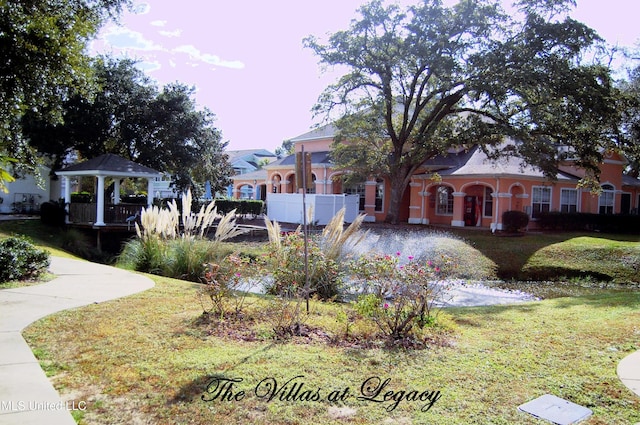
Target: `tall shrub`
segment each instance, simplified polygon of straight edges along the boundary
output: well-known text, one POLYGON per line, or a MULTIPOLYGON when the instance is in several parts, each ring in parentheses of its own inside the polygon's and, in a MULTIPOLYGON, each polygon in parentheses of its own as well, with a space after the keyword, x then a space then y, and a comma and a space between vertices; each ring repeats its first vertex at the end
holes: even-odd
POLYGON ((511 233, 515 233, 523 229, 528 225, 529 221, 529 216, 525 212, 514 210, 505 211, 502 216, 503 225, 506 231, 511 233))

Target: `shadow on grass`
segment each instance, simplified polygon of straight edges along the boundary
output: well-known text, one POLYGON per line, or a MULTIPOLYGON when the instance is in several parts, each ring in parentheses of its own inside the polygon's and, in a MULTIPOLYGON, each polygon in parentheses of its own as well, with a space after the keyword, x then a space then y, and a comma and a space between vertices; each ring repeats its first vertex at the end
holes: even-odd
MULTIPOLYGON (((189 402, 204 400, 203 397, 207 398, 207 394, 213 394, 223 384, 229 380, 236 380, 240 378, 233 376, 232 372, 241 365, 246 363, 252 358, 269 350, 275 346, 275 343, 271 343, 262 348, 257 350, 246 356, 230 367, 225 368, 225 370, 218 373, 205 375, 194 380, 182 386, 173 398, 168 401, 168 404, 179 404, 189 402)), ((239 382, 234 384, 236 389, 239 382)))
POLYGON ((633 242, 640 242, 640 237, 636 235, 624 235, 577 232, 536 233, 532 232, 516 238, 499 236, 486 231, 458 229, 450 229, 449 232, 471 243, 471 245, 498 266, 497 275, 501 280, 542 280, 562 278, 592 279, 607 282, 614 278, 604 270, 580 270, 572 268, 573 264, 568 264, 564 267, 560 266, 542 266, 526 267, 532 257, 539 251, 547 247, 580 237, 600 238, 604 241, 633 242))

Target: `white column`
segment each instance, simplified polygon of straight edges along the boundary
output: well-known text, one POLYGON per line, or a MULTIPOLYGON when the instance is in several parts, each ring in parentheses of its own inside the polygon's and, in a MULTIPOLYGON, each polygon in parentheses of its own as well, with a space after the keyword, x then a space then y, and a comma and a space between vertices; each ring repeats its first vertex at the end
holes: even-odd
POLYGON ((67 176, 63 176, 64 188, 64 199, 65 205, 64 207, 66 212, 65 217, 65 221, 67 224, 70 223, 69 217, 70 207, 71 197, 70 199, 71 189, 71 179, 67 176))
POLYGON ((97 204, 96 221, 93 226, 105 226, 104 219, 104 210, 105 206, 104 197, 104 192, 105 176, 97 176, 98 181, 97 190, 97 204))
POLYGON ((120 179, 116 177, 115 179, 114 177, 114 204, 117 205, 120 203, 120 179))
POLYGON ((148 178, 147 197, 147 206, 149 207, 153 205, 154 197, 154 182, 155 178, 148 178))

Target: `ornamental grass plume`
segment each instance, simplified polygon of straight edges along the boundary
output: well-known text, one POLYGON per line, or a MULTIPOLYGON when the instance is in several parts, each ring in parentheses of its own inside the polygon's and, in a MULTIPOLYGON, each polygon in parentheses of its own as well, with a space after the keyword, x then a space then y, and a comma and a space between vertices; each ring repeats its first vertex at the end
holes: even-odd
POLYGON ((337 262, 342 257, 344 249, 347 245, 354 246, 361 242, 366 236, 368 232, 360 232, 360 228, 365 218, 364 214, 358 215, 354 221, 345 229, 344 226, 345 208, 342 208, 331 220, 324 229, 322 235, 322 239, 320 243, 322 251, 326 257, 337 262))
MULTIPOLYGON (((182 194, 182 211, 180 211, 175 200, 168 203, 167 208, 160 208, 153 206, 141 209, 141 225, 136 224, 136 233, 141 240, 155 235, 162 239, 174 239, 178 237, 187 238, 204 238, 208 230, 213 224, 218 215, 214 200, 206 206, 201 206, 198 213, 191 212, 192 196, 190 190, 182 194), (182 222, 182 229, 179 227, 182 222)), ((223 241, 247 232, 237 226, 235 220, 235 209, 221 217, 214 236, 214 241, 223 241)))

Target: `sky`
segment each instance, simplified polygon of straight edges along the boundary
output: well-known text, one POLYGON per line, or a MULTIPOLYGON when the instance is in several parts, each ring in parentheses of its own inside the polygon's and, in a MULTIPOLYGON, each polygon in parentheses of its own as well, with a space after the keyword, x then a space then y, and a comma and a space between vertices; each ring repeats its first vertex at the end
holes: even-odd
MULTIPOLYGON (((322 118, 313 116, 311 110, 324 88, 335 81, 339 75, 323 70, 313 52, 303 47, 303 38, 312 35, 325 40, 329 34, 348 28, 351 20, 357 17, 356 9, 366 0, 233 0, 134 0, 134 6, 123 13, 118 22, 105 25, 90 47, 90 52, 138 60, 138 66, 161 87, 176 81, 196 88, 194 96, 199 108, 206 107, 216 115, 215 127, 221 131, 229 150, 264 148, 273 151, 284 141, 310 131, 322 118)), ((624 47, 635 47, 640 41, 640 25, 636 24, 640 11, 640 0, 577 0, 577 7, 570 15, 596 30, 608 43, 624 47)), ((401 4, 415 3, 409 0, 400 0, 401 4)), ((453 4, 456 0, 445 0, 445 4, 453 4)))

